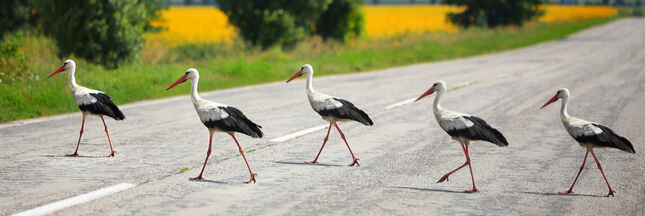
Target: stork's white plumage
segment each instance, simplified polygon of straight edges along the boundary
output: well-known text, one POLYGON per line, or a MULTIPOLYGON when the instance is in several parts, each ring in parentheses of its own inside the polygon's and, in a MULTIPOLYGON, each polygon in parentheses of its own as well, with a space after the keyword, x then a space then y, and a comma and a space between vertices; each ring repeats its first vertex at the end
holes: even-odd
POLYGON ((102 119, 110 146, 111 153, 105 157, 112 157, 116 151, 114 151, 113 147, 107 126, 102 115, 106 115, 118 120, 122 120, 126 118, 108 95, 100 91, 80 86, 77 84, 74 76, 76 67, 75 61, 69 59, 64 62, 64 64, 51 74, 48 78, 53 76, 63 71, 68 70, 69 72, 69 85, 77 105, 82 112, 83 116, 82 126, 81 128, 76 150, 73 154, 69 154, 68 156, 78 156, 78 150, 83 132, 85 119, 89 115, 97 115, 102 119))
POLYGON ((179 84, 191 79, 191 99, 201 121, 209 129, 210 135, 209 146, 206 159, 202 171, 198 177, 191 178, 190 180, 203 179, 202 175, 203 173, 212 149, 212 139, 214 132, 223 132, 229 134, 235 141, 244 159, 251 176, 249 181, 243 183, 250 183, 252 180, 255 184, 255 176, 257 175, 251 169, 243 149, 237 140, 234 134, 235 132, 239 132, 255 138, 260 138, 264 135, 261 130, 261 126, 256 124, 250 120, 237 108, 230 106, 203 99, 199 96, 197 90, 199 79, 199 74, 197 70, 193 68, 189 68, 176 82, 166 89, 168 90, 179 84))
POLYGON ((374 125, 369 116, 363 111, 358 108, 352 103, 346 100, 336 97, 320 93, 314 90, 312 83, 313 74, 314 72, 312 66, 308 64, 304 64, 301 68, 293 77, 286 81, 287 83, 294 79, 303 75, 306 75, 306 90, 311 107, 325 120, 330 122, 327 135, 319 152, 315 159, 305 163, 317 163, 318 158, 328 139, 332 125, 334 125, 339 132, 342 138, 345 142, 354 161, 349 166, 357 165, 360 166, 358 162, 359 158, 355 157, 345 138, 343 133, 338 126, 336 122, 347 121, 356 121, 368 126, 374 125))
POLYGON ((573 193, 572 190, 578 178, 584 167, 588 154, 591 153, 607 184, 610 192, 604 197, 614 196, 615 191, 611 189, 607 179, 602 169, 600 164, 593 151, 594 148, 616 148, 629 153, 635 153, 633 146, 629 140, 617 134, 609 128, 603 125, 569 116, 567 112, 568 101, 570 96, 569 90, 566 88, 562 88, 557 91, 556 95, 552 97, 549 101, 542 106, 541 109, 561 98, 562 98, 562 103, 560 113, 560 117, 566 130, 579 144, 581 146, 587 149, 583 163, 572 185, 569 190, 561 192, 559 193, 573 193))
POLYGON ((442 182, 448 179, 449 175, 468 165, 470 170, 473 186, 473 190, 466 190, 466 192, 478 192, 478 189, 476 188, 473 175, 468 150, 469 142, 479 140, 491 142, 501 147, 508 146, 508 143, 503 135, 497 130, 493 128, 480 118, 466 114, 456 112, 441 108, 440 103, 441 98, 446 91, 446 85, 444 81, 438 81, 428 90, 414 101, 417 101, 432 93, 437 92, 433 105, 433 109, 434 115, 441 128, 449 134, 452 138, 460 143, 467 159, 463 165, 452 171, 444 175, 438 182, 442 182))

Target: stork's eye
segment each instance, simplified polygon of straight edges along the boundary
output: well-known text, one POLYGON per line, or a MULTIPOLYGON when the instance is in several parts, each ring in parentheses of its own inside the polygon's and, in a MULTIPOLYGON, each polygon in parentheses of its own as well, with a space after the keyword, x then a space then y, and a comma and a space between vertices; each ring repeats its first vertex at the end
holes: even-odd
POLYGON ((191 72, 187 72, 183 75, 185 76, 189 76, 187 75, 191 72))
POLYGON ((301 67, 301 70, 304 70, 305 67, 301 67))

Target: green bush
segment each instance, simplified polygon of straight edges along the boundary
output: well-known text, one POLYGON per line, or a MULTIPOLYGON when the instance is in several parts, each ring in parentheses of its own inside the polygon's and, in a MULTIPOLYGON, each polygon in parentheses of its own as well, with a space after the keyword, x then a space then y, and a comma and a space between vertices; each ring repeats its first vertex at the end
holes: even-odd
POLYGON ((243 1, 235 0, 218 0, 219 8, 226 13, 231 24, 237 27, 242 38, 249 43, 254 46, 258 45, 265 49, 274 45, 279 45, 287 47, 291 47, 297 42, 306 38, 311 34, 315 22, 326 9, 332 0, 305 1, 299 0, 247 0, 243 1))
POLYGON ((327 10, 320 16, 316 22, 315 33, 320 35, 325 39, 332 38, 343 42, 354 37, 360 36, 365 27, 365 23, 361 9, 364 2, 363 0, 333 0, 333 2, 329 5, 327 10))
POLYGON ((143 29, 147 22, 148 17, 144 1, 114 0, 81 1, 71 0, 31 0, 30 2, 35 8, 40 17, 40 22, 45 33, 49 35, 56 41, 61 57, 67 56, 71 54, 101 64, 110 68, 115 68, 122 61, 137 56, 143 45, 143 29))
POLYGON ((511 25, 516 25, 520 26, 526 21, 530 20, 543 14, 543 11, 539 10, 538 6, 542 4, 542 0, 445 0, 445 3, 451 5, 466 6, 466 10, 460 13, 448 13, 447 16, 448 20, 453 23, 460 26, 467 27, 474 25, 494 28, 492 27, 511 25))
POLYGON ((1 42, 5 33, 13 31, 19 28, 28 22, 30 16, 28 7, 27 6, 27 0, 2 0, 0 3, 0 40, 1 42))
POLYGON ((26 65, 26 56, 24 52, 19 49, 23 44, 25 40, 25 37, 22 31, 18 31, 14 34, 9 33, 9 34, 5 36, 5 40, 0 39, 0 84, 5 84, 10 83, 24 75, 28 74, 23 71, 26 65))

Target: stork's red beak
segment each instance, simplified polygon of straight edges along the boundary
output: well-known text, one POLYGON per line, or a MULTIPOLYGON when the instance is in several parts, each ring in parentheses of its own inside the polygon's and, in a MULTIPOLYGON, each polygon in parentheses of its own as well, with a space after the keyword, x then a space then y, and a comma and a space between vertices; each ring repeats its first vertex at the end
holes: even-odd
POLYGON ((559 99, 557 95, 554 96, 539 109, 541 109, 554 102, 558 100, 559 99))
POLYGON ((50 76, 49 74, 48 78, 53 76, 59 73, 60 72, 64 71, 65 70, 64 66, 59 67, 55 72, 53 72, 50 76))
POLYGON ((413 102, 415 102, 435 92, 434 88, 431 88, 428 90, 419 97, 413 102))
POLYGON ((299 71, 292 77, 288 80, 285 82, 287 83, 294 79, 303 75, 302 71, 301 70, 299 71))
POLYGON ((174 87, 179 84, 187 81, 188 79, 185 78, 185 76, 181 76, 178 80, 165 90, 168 90, 174 87))

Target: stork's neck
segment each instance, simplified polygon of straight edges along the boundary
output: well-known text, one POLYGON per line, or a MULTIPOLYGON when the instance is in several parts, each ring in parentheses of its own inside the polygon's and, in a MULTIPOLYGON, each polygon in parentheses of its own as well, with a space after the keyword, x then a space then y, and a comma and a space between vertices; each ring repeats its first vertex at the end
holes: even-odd
POLYGON ((441 89, 443 90, 438 91, 433 103, 433 109, 435 113, 436 115, 441 108, 440 103, 441 98, 445 92, 445 90, 441 89))
POLYGON ((567 109, 569 97, 567 96, 566 96, 562 98, 561 110, 560 111, 560 116, 563 121, 567 119, 566 117, 568 117, 567 109))
POLYGON ((69 70, 69 85, 72 91, 74 92, 78 86, 75 79, 75 67, 71 67, 69 70))
POLYGON ((197 91, 199 79, 198 77, 191 79, 191 98, 194 104, 197 104, 197 101, 201 99, 202 98, 198 95, 198 91, 197 91))
POLYGON ((306 76, 306 89, 308 93, 316 92, 315 91, 313 87, 312 81, 313 77, 313 74, 309 73, 307 73, 306 76))

